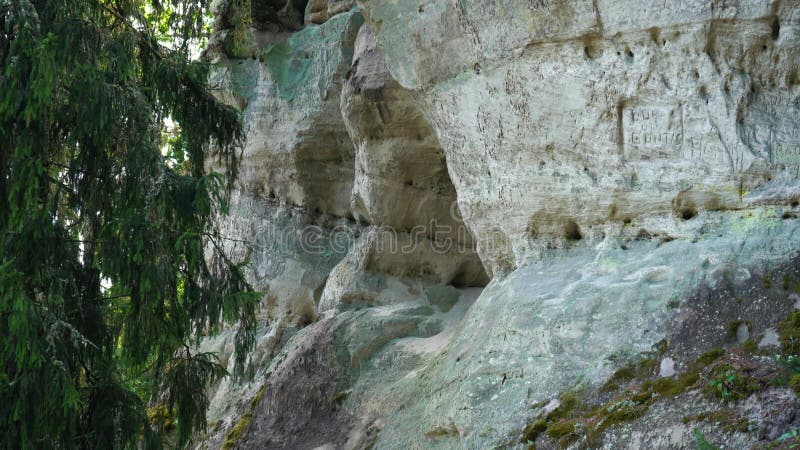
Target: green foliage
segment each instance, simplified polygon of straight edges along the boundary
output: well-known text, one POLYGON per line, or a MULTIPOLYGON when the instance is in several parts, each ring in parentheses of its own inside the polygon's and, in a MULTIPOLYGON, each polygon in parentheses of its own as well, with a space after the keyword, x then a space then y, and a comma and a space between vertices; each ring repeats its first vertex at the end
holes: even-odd
POLYGON ((781 345, 783 353, 789 355, 800 354, 800 311, 794 310, 785 319, 778 324, 778 328, 781 345))
POLYGON ((658 378, 653 380, 649 380, 643 383, 642 387, 643 391, 654 393, 664 397, 672 397, 680 393, 685 391, 699 380, 699 376, 695 373, 685 373, 679 378, 658 378))
POLYGON ((0 315, 0 448, 154 448, 162 443, 149 418, 144 404, 163 405, 174 419, 180 446, 195 429, 204 427, 208 403, 203 389, 225 372, 211 355, 191 353, 192 346, 201 335, 218 331, 224 322, 241 324, 236 340, 237 373, 241 372, 246 354, 253 344, 256 299, 237 266, 227 258, 213 221, 217 211, 225 211, 227 194, 237 173, 239 144, 243 134, 238 113, 217 101, 206 87, 208 64, 189 61, 190 46, 205 37, 207 1, 0 0, 0 315), (205 163, 212 155, 225 173, 208 173, 205 163), (164 123, 169 117, 176 125, 175 135, 166 141, 164 123))
POLYGON ((781 442, 785 442, 789 444, 788 448, 792 449, 796 448, 800 448, 800 432, 795 427, 788 432, 780 436, 778 440, 781 442))
POLYGON ((781 369, 777 377, 772 380, 772 385, 787 386, 791 388, 796 392, 800 394, 800 359, 795 356, 778 356, 775 361, 781 369))
POLYGON ((693 429, 693 436, 695 440, 697 450, 718 450, 718 447, 710 443, 705 437, 699 429, 693 429))
POLYGON ((203 390, 198 389, 194 386, 207 386, 225 375, 225 370, 218 362, 215 355, 203 353, 193 355, 187 346, 182 356, 171 359, 165 368, 161 384, 160 392, 165 392, 167 397, 166 405, 169 410, 175 410, 177 414, 178 436, 178 442, 186 442, 194 429, 206 430, 205 413, 208 407, 208 399, 203 390))
POLYGON ((252 22, 252 18, 251 14, 252 10, 251 0, 228 0, 227 7, 225 14, 230 27, 223 45, 225 53, 234 58, 246 58, 250 52, 250 46, 252 39, 252 33, 250 29, 252 22))
POLYGON ((742 345, 742 351, 746 354, 751 355, 755 354, 759 351, 757 339, 749 338, 742 345))
POLYGON ((709 374, 710 380, 707 387, 707 391, 713 395, 725 401, 737 400, 746 397, 753 392, 759 391, 762 387, 758 380, 748 376, 740 371, 735 370, 729 364, 720 364, 712 369, 709 374))
POLYGON ((800 374, 800 358, 793 356, 778 356, 776 359, 776 363, 791 374, 800 374))
POLYGON ((574 394, 565 391, 564 393, 560 394, 558 399, 560 403, 558 407, 557 407, 547 415, 547 420, 553 421, 567 417, 577 405, 578 401, 574 394))

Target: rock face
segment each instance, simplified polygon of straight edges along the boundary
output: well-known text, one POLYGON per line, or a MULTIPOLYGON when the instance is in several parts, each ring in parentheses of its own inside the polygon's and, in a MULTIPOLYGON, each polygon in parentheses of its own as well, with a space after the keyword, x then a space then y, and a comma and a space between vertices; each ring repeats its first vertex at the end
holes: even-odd
POLYGON ((211 81, 230 90, 234 99, 242 106, 246 126, 247 140, 243 151, 240 183, 243 191, 265 198, 278 198, 313 211, 343 216, 347 215, 353 182, 354 150, 339 112, 339 95, 353 55, 353 45, 358 29, 363 21, 360 14, 339 15, 321 27, 307 28, 290 35, 262 33, 257 39, 271 43, 258 50, 253 59, 243 60, 220 59, 211 81))
MULTIPOLYGON (((376 47, 377 43, 370 27, 364 25, 357 36, 353 64, 341 96, 341 109, 349 133, 356 147, 355 180, 351 207, 358 218, 370 223, 389 225, 399 230, 410 231, 416 226, 436 221, 440 228, 453 231, 440 233, 439 239, 450 237, 467 245, 472 238, 464 230, 458 235, 459 228, 463 226, 456 204, 456 191, 449 177, 442 148, 412 96, 412 92, 403 88, 391 78, 376 47)), ((430 238, 436 227, 425 227, 430 238)))
MULTIPOLYGON (((209 419, 217 425, 195 440, 199 448, 527 448, 588 447, 687 448, 699 437, 743 447, 770 442, 799 424, 800 415, 774 413, 798 408, 794 391, 766 383, 785 375, 769 358, 785 350, 786 320, 800 304, 800 71, 800 3, 774 0, 481 0, 398 0, 328 1, 276 2, 305 16, 303 28, 254 26, 250 60, 209 52, 220 97, 242 109, 248 133, 232 215, 220 219, 234 257, 249 261, 249 278, 264 297, 258 345, 250 360, 251 381, 214 385, 209 419), (742 397, 722 404, 707 388, 724 367, 751 381, 742 397), (697 366, 704 351, 723 347, 709 365, 697 366), (624 367, 639 361, 655 361, 632 377, 624 367), (567 406, 566 393, 580 393, 583 407, 567 406), (733 426, 713 426, 722 408, 733 426), (614 417, 600 420, 585 415, 603 410, 614 417), (638 389, 653 395, 631 396, 638 389)), ((200 345, 230 358, 230 331, 200 345)))
POLYGON ((332 17, 342 12, 348 11, 355 6, 355 0, 310 0, 306 6, 305 15, 305 20, 306 24, 319 24, 323 23, 332 17))
MULTIPOLYGON (((797 9, 795 3, 760 1, 719 2, 697 1, 670 2, 609 0, 525 1, 490 0, 481 2, 365 2, 362 9, 378 35, 379 47, 394 78, 405 87, 418 90, 421 105, 443 145, 464 218, 478 239, 481 256, 506 273, 539 248, 532 240, 603 236, 607 224, 633 221, 654 214, 671 212, 689 217, 703 210, 738 209, 746 206, 745 194, 770 179, 795 180, 798 166, 791 149, 797 147, 797 9)), ((669 232, 659 227, 646 230, 652 234, 669 232)))

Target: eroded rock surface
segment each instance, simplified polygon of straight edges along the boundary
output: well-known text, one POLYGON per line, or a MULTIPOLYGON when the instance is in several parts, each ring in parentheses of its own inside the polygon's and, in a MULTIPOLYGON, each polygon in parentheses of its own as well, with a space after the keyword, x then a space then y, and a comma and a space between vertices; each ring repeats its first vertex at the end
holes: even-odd
POLYGON ((354 150, 339 112, 339 94, 353 55, 353 43, 362 20, 359 13, 340 14, 322 27, 307 28, 290 35, 276 34, 263 40, 275 40, 260 48, 251 60, 231 60, 220 55, 211 81, 229 90, 243 110, 247 136, 242 158, 240 182, 243 191, 265 198, 277 198, 309 210, 341 216, 347 215, 353 182, 354 150))
POLYGON ((306 24, 319 24, 323 23, 332 17, 338 14, 352 9, 356 4, 356 0, 310 0, 307 5, 305 11, 305 20, 306 24))
MULTIPOLYGON (((796 409, 797 397, 792 389, 762 386, 727 404, 706 392, 714 367, 698 372, 692 361, 716 347, 764 381, 777 374, 773 357, 784 350, 785 320, 800 304, 800 205, 800 3, 774 0, 490 0, 480 1, 408 0, 310 1, 304 5, 304 27, 253 28, 249 60, 213 54, 220 97, 242 109, 248 133, 234 214, 221 220, 237 260, 250 259, 248 276, 264 295, 259 343, 250 359, 251 381, 215 385, 209 420, 217 424, 196 442, 208 448, 528 448, 598 447, 683 448, 693 446, 699 432, 710 440, 744 446, 767 444, 799 424, 800 416, 775 412, 796 409), (532 424, 559 409, 565 392, 579 392, 583 402, 602 404, 635 382, 604 390, 624 365, 654 352, 659 352, 647 376, 666 384, 693 374, 699 378, 681 392, 613 403, 640 408, 619 422, 588 434, 593 419, 580 419, 578 429, 559 436, 551 418, 537 434, 532 424), (288 232, 287 246, 262 246, 265 224, 288 232), (714 422, 722 408, 735 427, 714 422)), ((229 358, 231 331, 202 344, 229 358)))
POLYGON ((759 1, 723 2, 694 1, 664 2, 570 0, 533 2, 492 0, 483 2, 363 2, 362 9, 377 34, 380 50, 392 75, 405 87, 418 90, 421 105, 444 148, 465 221, 478 238, 480 255, 504 273, 538 250, 538 238, 602 238, 606 224, 633 221, 649 215, 672 212, 677 216, 691 217, 699 210, 737 209, 745 206, 743 195, 772 179, 781 178, 792 184, 798 169, 792 149, 797 148, 797 9, 795 3, 759 1))

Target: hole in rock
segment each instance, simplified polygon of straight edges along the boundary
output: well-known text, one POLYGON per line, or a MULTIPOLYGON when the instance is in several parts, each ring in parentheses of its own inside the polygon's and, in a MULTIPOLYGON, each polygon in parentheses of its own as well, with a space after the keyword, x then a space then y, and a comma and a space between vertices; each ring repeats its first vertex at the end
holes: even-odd
POLYGON ((634 58, 634 54, 631 49, 626 49, 626 55, 629 59, 633 59, 634 58))
POLYGON ((592 40, 586 40, 584 47, 584 56, 588 59, 593 60, 600 56, 601 51, 598 47, 596 42, 592 40))
POLYGON ((781 27, 779 18, 775 17, 772 22, 771 25, 771 34, 773 41, 777 41, 779 39, 781 27))
POLYGON ((579 227, 576 222, 572 221, 568 221, 564 226, 564 237, 568 240, 574 241, 581 240, 583 236, 579 227))
POLYGON ((678 214, 679 217, 684 220, 690 220, 696 216, 697 215, 697 211, 693 208, 689 207, 685 207, 680 210, 678 214))

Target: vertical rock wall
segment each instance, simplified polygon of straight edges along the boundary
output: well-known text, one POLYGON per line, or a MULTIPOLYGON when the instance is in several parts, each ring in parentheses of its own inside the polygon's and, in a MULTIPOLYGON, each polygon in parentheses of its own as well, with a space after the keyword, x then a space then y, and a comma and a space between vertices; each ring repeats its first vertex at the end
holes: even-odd
MULTIPOLYGON (((746 332, 766 336, 797 305, 790 288, 798 282, 800 141, 800 4, 792 0, 399 0, 279 2, 285 12, 253 27, 247 60, 211 52, 220 96, 242 109, 248 133, 234 211, 222 221, 236 256, 250 259, 248 275, 264 296, 258 347, 250 362, 252 380, 212 387, 211 432, 196 441, 205 448, 526 448, 523 431, 562 390, 577 390, 592 396, 620 365, 668 341, 664 355, 679 374, 690 370, 692 359, 713 345, 738 346, 728 334, 729 322, 749 323, 746 332), (305 8, 304 27, 285 20, 305 8)), ((640 422, 602 432, 608 449, 635 441, 647 448, 690 446, 693 431, 663 405, 640 422), (662 422, 671 426, 668 440, 649 424, 662 422)), ((770 424, 751 413, 753 431, 705 430, 743 448, 791 424, 789 416, 770 424)), ((797 405, 795 394, 771 391, 735 407, 744 412, 774 408, 765 398, 782 398, 783 405, 797 405)), ((231 350, 225 334, 202 344, 227 356, 231 350)), ((685 411, 708 413, 714 404, 684 399, 685 411)), ((546 437, 536 442, 547 448, 563 444, 546 437)))
MULTIPOLYGON (((634 233, 642 217, 662 213, 690 217, 700 211, 745 208, 747 194, 772 179, 796 180, 798 164, 794 159, 798 57, 797 6, 792 2, 764 1, 586 1, 490 1, 480 2, 362 2, 364 12, 377 34, 379 47, 393 76, 404 86, 414 90, 444 149, 466 222, 478 237, 481 256, 505 273, 541 248, 538 237, 573 240, 584 236, 602 238, 608 225, 634 222, 634 233)), ((644 226, 650 234, 669 234, 670 223, 644 226)))

